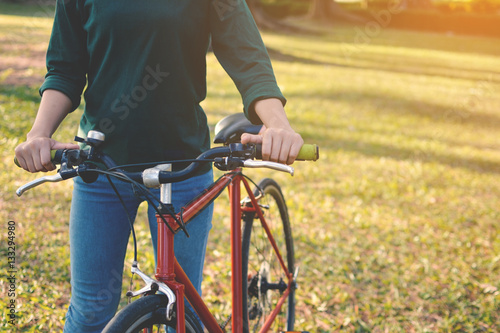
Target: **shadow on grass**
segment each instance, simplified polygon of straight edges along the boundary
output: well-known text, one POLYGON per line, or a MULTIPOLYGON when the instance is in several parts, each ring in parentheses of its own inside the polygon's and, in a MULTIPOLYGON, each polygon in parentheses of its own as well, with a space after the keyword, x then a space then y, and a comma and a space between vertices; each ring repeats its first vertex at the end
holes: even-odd
MULTIPOLYGON (((500 174, 500 162, 496 162, 491 160, 472 157, 466 157, 451 153, 449 154, 441 154, 430 150, 422 149, 408 149, 399 147, 395 145, 372 142, 345 139, 335 137, 334 133, 327 138, 321 135, 320 132, 306 132, 304 137, 307 142, 313 142, 318 144, 322 150, 337 151, 339 150, 358 153, 368 157, 379 158, 389 158, 401 161, 418 161, 424 163, 434 163, 446 165, 452 168, 460 168, 469 170, 478 173, 500 174)), ((434 141, 443 143, 447 145, 453 145, 453 142, 440 139, 429 138, 428 141, 434 141)), ((457 147, 470 145, 460 143, 454 143, 457 147)), ((479 147, 479 150, 488 149, 484 147, 479 147)), ((330 130, 335 133, 335 128, 330 130)), ((340 128, 337 130, 346 130, 340 128)))
POLYGON ((476 54, 494 56, 500 56, 499 37, 489 37, 456 35, 436 32, 414 31, 400 29, 387 29, 390 35, 391 33, 410 36, 406 39, 393 39, 371 38, 366 45, 387 46, 391 46, 419 50, 426 50, 457 53, 468 54, 476 54), (415 38, 416 35, 420 38, 415 38))
POLYGON ((5 99, 10 99, 14 98, 24 102, 36 102, 36 103, 40 102, 40 96, 38 92, 38 86, 12 85, 0 84, 0 100, 5 99))
POLYGON ((386 145, 375 143, 358 142, 351 140, 344 140, 340 139, 334 141, 334 147, 345 150, 352 151, 371 157, 386 157, 398 160, 407 160, 418 161, 424 163, 436 163, 448 166, 454 168, 463 168, 474 172, 481 173, 500 174, 500 162, 497 162, 467 157, 460 157, 455 155, 437 154, 433 152, 425 150, 413 150, 401 148, 393 145, 386 145))
POLYGON ((0 14, 17 16, 30 17, 42 17, 53 18, 55 11, 55 1, 42 0, 32 1, 31 3, 23 4, 19 4, 0 0, 0 14))
POLYGON ((0 126, 0 137, 7 139, 15 139, 24 138, 29 129, 36 114, 36 106, 40 99, 37 89, 24 86, 10 86, 0 84, 0 118, 2 119, 2 123, 0 126))
POLYGON ((316 65, 323 65, 343 67, 350 67, 348 66, 336 63, 319 61, 310 58, 300 57, 294 55, 288 54, 274 48, 267 47, 267 50, 270 57, 273 61, 278 61, 296 63, 316 65))
MULTIPOLYGON (((465 156, 460 156, 456 153, 438 153, 434 151, 426 149, 414 149, 402 148, 396 145, 360 140, 340 138, 335 135, 335 132, 345 131, 345 128, 331 126, 327 128, 331 134, 327 136, 323 135, 324 130, 302 132, 305 142, 312 142, 319 145, 321 157, 321 150, 333 152, 338 151, 354 152, 372 158, 388 158, 400 161, 416 161, 424 163, 432 163, 444 165, 453 168, 465 169, 477 173, 500 174, 500 161, 465 156)), ((479 151, 484 150, 492 151, 493 147, 485 147, 442 139, 443 138, 433 138, 415 137, 416 140, 434 142, 457 148, 464 147, 472 147, 479 151)))
POLYGON ((370 109, 375 110, 377 113, 394 115, 395 117, 408 116, 415 116, 431 120, 438 124, 448 125, 453 124, 458 124, 464 126, 475 126, 482 129, 500 129, 500 115, 490 114, 476 110, 478 107, 469 110, 468 106, 469 102, 474 102, 478 97, 472 95, 468 97, 466 95, 463 101, 457 101, 456 105, 448 107, 427 101, 412 99, 410 95, 408 98, 401 96, 386 96, 375 93, 351 91, 345 92, 334 92, 323 91, 312 93, 300 93, 292 92, 285 94, 290 100, 299 99, 307 100, 313 99, 328 100, 332 103, 338 103, 351 104, 354 110, 359 103, 366 105, 371 105, 370 109))
POLYGON ((452 79, 463 79, 483 82, 500 83, 500 71, 476 69, 450 66, 444 63, 441 66, 427 63, 425 59, 418 57, 398 57, 389 55, 387 56, 368 54, 368 55, 363 52, 359 52, 346 56, 351 61, 356 62, 363 61, 371 64, 363 65, 343 64, 331 62, 320 61, 305 57, 300 57, 282 52, 272 48, 268 48, 268 53, 273 61, 296 63, 311 65, 330 66, 364 71, 369 70, 379 71, 388 73, 409 74, 414 75, 436 77, 442 77, 452 79))
MULTIPOLYGON (((304 24, 309 25, 313 25, 318 32, 317 36, 304 36, 309 39, 314 39, 318 42, 332 42, 344 44, 351 44, 359 46, 366 46, 370 45, 383 47, 392 46, 403 48, 440 51, 468 54, 476 54, 498 56, 500 55, 500 48, 498 31, 496 37, 492 36, 478 36, 455 33, 448 31, 442 32, 425 30, 398 28, 389 24, 387 27, 382 27, 373 16, 369 16, 366 24, 357 25, 345 22, 322 22, 321 26, 317 22, 300 18, 290 20, 299 25, 304 24)), ((500 23, 500 18, 498 15, 496 21, 500 23)))
MULTIPOLYGON (((306 141, 316 143, 320 146, 331 151, 341 150, 354 152, 371 157, 385 157, 403 161, 407 160, 418 161, 425 163, 437 163, 449 166, 453 168, 463 168, 479 173, 485 173, 500 174, 500 159, 495 160, 488 157, 480 158, 482 152, 500 151, 500 144, 496 146, 479 145, 474 143, 450 139, 448 135, 442 135, 446 130, 447 126, 458 125, 469 133, 479 128, 494 130, 500 129, 500 116, 475 112, 471 112, 465 117, 455 110, 427 102, 415 102, 401 98, 400 100, 377 98, 379 96, 353 93, 348 96, 344 94, 327 95, 321 94, 315 96, 321 99, 331 99, 332 105, 336 102, 345 103, 352 103, 354 108, 358 99, 370 104, 365 100, 371 100, 380 106, 374 111, 368 111, 367 117, 362 123, 361 129, 356 129, 352 136, 360 137, 360 132, 363 139, 346 139, 345 131, 349 131, 345 124, 341 127, 332 122, 326 121, 322 118, 315 119, 309 118, 301 120, 302 128, 307 129, 302 133, 306 141), (396 118, 400 117, 405 118, 417 116, 414 122, 415 126, 419 126, 418 117, 433 120, 430 124, 427 120, 425 126, 431 126, 423 136, 412 132, 406 137, 413 142, 421 144, 423 148, 404 148, 397 145, 387 144, 372 141, 368 138, 375 137, 391 136, 397 133, 373 129, 367 119, 375 119, 374 112, 396 118), (449 151, 438 152, 426 147, 431 143, 447 147, 453 150, 465 148, 476 150, 478 157, 462 156, 456 151, 449 151), (337 133, 343 133, 342 137, 338 137, 337 133), (440 132, 441 127, 444 132, 440 132)), ((353 126, 357 127, 355 114, 358 112, 354 110, 351 118, 353 126)), ((296 98, 305 99, 309 97, 295 94, 296 98)), ((397 135, 405 135, 403 131, 397 135)), ((288 96, 292 100, 295 96, 288 96)))
POLYGON ((493 69, 482 69, 466 68, 463 66, 458 67, 448 63, 444 59, 440 65, 435 64, 436 60, 432 60, 431 64, 429 60, 422 57, 414 56, 381 55, 367 54, 362 52, 358 52, 352 56, 352 60, 356 62, 362 61, 371 63, 370 65, 362 66, 350 66, 350 68, 376 70, 392 73, 399 73, 421 75, 436 77, 443 77, 453 79, 465 79, 485 81, 495 83, 500 83, 500 71, 493 69))

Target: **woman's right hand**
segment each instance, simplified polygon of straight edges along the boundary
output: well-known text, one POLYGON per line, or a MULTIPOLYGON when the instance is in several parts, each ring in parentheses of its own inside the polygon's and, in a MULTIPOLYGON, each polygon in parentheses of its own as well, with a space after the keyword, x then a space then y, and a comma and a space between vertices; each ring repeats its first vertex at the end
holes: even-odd
POLYGON ((15 155, 21 167, 25 170, 33 173, 38 172, 46 172, 54 170, 56 168, 51 161, 51 150, 60 149, 79 149, 78 145, 71 143, 62 143, 48 137, 40 137, 27 138, 29 139, 27 141, 22 143, 15 148, 15 155))
POLYGON ((79 149, 78 145, 71 143, 61 143, 51 138, 59 125, 71 109, 72 105, 71 100, 63 93, 57 90, 47 89, 43 93, 35 121, 31 130, 27 135, 27 140, 19 145, 15 149, 15 154, 20 166, 27 171, 34 173, 40 171, 45 172, 54 170, 56 168, 51 161, 51 150, 60 149, 79 149))

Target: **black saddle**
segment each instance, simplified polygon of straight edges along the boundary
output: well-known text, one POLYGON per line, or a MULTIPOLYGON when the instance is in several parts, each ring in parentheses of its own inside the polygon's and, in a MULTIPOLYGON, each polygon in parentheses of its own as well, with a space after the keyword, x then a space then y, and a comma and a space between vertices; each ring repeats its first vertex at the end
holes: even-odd
POLYGON ((240 113, 231 115, 225 117, 218 122, 215 127, 215 132, 214 143, 221 143, 225 144, 236 143, 240 143, 242 133, 258 134, 263 125, 255 125, 250 122, 243 113, 240 113))

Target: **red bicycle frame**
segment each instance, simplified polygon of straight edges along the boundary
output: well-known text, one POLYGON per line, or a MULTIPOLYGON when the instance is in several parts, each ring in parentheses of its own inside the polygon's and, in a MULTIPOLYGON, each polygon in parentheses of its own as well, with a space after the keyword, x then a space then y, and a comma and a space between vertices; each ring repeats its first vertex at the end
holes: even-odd
MULTIPOLYGON (((241 168, 224 175, 185 207, 176 215, 177 220, 181 220, 187 223, 218 196, 228 186, 231 211, 231 240, 232 282, 232 332, 243 332, 243 309, 242 298, 243 294, 242 285, 243 278, 242 273, 241 219, 242 215, 241 198, 241 184, 244 184, 245 189, 252 203, 252 207, 244 207, 244 211, 251 211, 256 213, 275 251, 284 272, 288 279, 288 286, 278 302, 276 308, 269 316, 260 332, 267 332, 289 294, 292 287, 293 279, 292 273, 288 271, 255 197, 247 181, 241 173, 241 168)), ((163 217, 157 216, 158 229, 157 267, 155 276, 157 280, 166 284, 176 294, 177 328, 177 333, 185 333, 184 308, 184 297, 186 297, 210 333, 220 333, 224 332, 201 298, 189 279, 174 257, 174 236, 180 227, 173 216, 166 213, 163 217), (163 219, 167 222, 170 228, 166 225, 163 219)))

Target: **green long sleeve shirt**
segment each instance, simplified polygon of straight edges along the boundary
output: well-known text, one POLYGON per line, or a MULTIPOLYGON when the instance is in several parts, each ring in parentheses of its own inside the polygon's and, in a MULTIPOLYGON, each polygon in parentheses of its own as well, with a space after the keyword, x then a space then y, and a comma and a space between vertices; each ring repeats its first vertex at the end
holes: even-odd
POLYGON ((85 135, 90 129, 98 130, 106 134, 104 151, 120 164, 190 158, 195 157, 211 146, 206 116, 200 105, 206 96, 206 53, 211 38, 214 53, 237 87, 242 97, 244 112, 253 123, 260 122, 252 107, 256 100, 273 97, 286 101, 277 86, 269 58, 253 19, 244 0, 149 0, 145 1, 129 0, 114 1, 104 0, 57 0, 55 19, 47 54, 47 74, 40 90, 53 89, 63 92, 71 99, 74 111, 79 105, 84 87, 85 108, 80 124, 80 135, 85 135))

